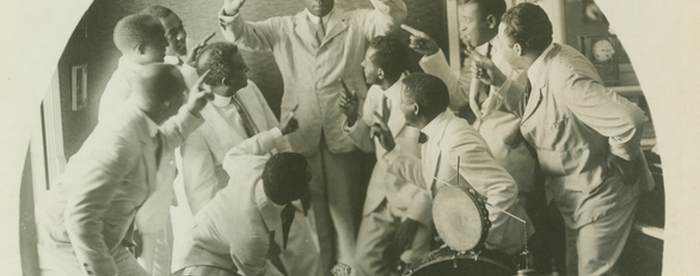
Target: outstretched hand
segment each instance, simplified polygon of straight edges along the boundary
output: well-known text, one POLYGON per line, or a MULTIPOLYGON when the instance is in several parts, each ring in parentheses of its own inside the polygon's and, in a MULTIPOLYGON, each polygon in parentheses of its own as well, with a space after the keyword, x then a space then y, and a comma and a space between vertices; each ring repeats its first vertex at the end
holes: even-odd
POLYGON ((208 35, 203 39, 199 41, 197 45, 191 49, 190 49, 188 53, 185 61, 188 65, 192 67, 196 67, 196 63, 197 57, 200 53, 204 47, 206 47, 208 41, 217 33, 213 32, 212 33, 208 35))
POLYGON ((407 218, 399 227, 395 236, 394 244, 399 251, 404 251, 410 249, 412 245, 414 238, 420 224, 419 222, 411 219, 407 218))
POLYGON ((294 111, 296 111, 298 107, 298 103, 282 120, 280 124, 280 129, 283 135, 286 135, 298 130, 299 127, 297 119, 294 116, 294 111))
POLYGON ((437 43, 426 34, 416 29, 405 24, 402 24, 400 27, 411 34, 410 39, 409 47, 415 51, 423 55, 427 56, 432 55, 438 52, 439 50, 437 43))
POLYGON ((214 96, 209 86, 204 84, 203 85, 203 81, 210 72, 209 70, 203 74, 199 78, 193 85, 189 92, 188 100, 186 104, 187 110, 193 115, 198 116, 199 112, 206 106, 207 102, 213 100, 214 96))
POLYGON ((233 15, 237 14, 240 8, 245 2, 245 0, 224 0, 224 4, 223 8, 225 15, 233 15))
POLYGON ((350 128, 354 125, 358 117, 359 104, 359 100, 356 92, 350 90, 346 85, 342 79, 340 79, 343 88, 343 92, 340 96, 339 105, 342 113, 346 116, 347 120, 347 124, 350 128))
POLYGON ((488 85, 499 87, 505 82, 506 76, 495 65, 492 60, 480 54, 476 51, 471 51, 470 56, 472 57, 471 66, 471 72, 482 82, 488 85))

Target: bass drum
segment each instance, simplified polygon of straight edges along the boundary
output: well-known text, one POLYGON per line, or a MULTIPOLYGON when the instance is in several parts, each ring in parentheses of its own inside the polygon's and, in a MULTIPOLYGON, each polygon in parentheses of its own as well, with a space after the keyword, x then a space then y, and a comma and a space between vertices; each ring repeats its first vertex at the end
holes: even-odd
POLYGON ((506 254, 499 252, 487 250, 483 250, 480 254, 476 255, 469 253, 462 254, 445 247, 429 253, 421 259, 413 263, 404 271, 403 276, 504 276, 518 275, 518 267, 506 254))

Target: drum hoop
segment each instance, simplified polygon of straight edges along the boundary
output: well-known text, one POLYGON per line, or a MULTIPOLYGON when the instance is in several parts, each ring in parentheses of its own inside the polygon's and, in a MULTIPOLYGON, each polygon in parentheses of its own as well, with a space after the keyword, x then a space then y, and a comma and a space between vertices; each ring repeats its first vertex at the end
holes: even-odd
POLYGON ((488 256, 481 256, 480 253, 460 254, 458 253, 456 256, 453 254, 441 256, 434 256, 438 253, 442 253, 445 248, 436 250, 425 255, 423 258, 427 258, 428 256, 432 259, 424 263, 417 264, 415 268, 410 266, 405 270, 402 276, 410 276, 415 272, 432 265, 448 261, 463 259, 470 259, 476 262, 482 261, 488 263, 507 269, 509 265, 501 261, 492 258, 488 256))
MULTIPOLYGON (((441 189, 437 192, 435 197, 437 197, 441 191, 448 187, 454 187, 458 188, 464 192, 468 197, 471 201, 475 205, 481 221, 482 228, 480 234, 481 235, 476 245, 472 248, 461 250, 463 249, 454 249, 452 245, 448 244, 446 240, 445 243, 456 251, 479 251, 484 248, 484 244, 491 226, 491 222, 489 218, 489 213, 487 209, 483 200, 478 196, 476 191, 470 186, 458 185, 460 186, 448 186, 441 189)), ((434 213, 432 217, 437 217, 434 213)), ((436 211, 434 207, 433 212, 436 211)))

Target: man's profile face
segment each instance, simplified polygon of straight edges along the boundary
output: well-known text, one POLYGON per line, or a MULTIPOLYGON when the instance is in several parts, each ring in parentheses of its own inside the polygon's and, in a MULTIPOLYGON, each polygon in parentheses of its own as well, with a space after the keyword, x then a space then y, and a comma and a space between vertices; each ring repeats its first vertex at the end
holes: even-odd
POLYGON ((494 44, 494 46, 499 53, 514 70, 520 70, 527 69, 520 65, 520 56, 516 50, 514 46, 514 40, 507 35, 505 30, 506 26, 502 21, 499 25, 499 29, 496 41, 494 44))
POLYGON ((172 13, 167 16, 159 20, 163 26, 165 30, 165 37, 168 43, 166 54, 170 56, 183 56, 187 55, 186 36, 186 32, 183 25, 181 19, 174 13, 172 13))
POLYGON ((334 4, 334 0, 303 0, 306 8, 314 15, 320 17, 322 17, 328 14, 333 8, 334 4))
POLYGON ((226 81, 231 90, 235 92, 247 86, 248 79, 246 74, 249 70, 240 52, 237 52, 229 58, 232 66, 232 69, 226 81))
POLYGON ((486 20, 486 15, 481 14, 481 10, 477 3, 469 3, 463 4, 458 6, 460 38, 465 45, 475 47, 479 46, 489 41, 491 38, 485 35, 489 30, 487 21, 486 20))
POLYGON ((364 70, 364 74, 366 83, 371 85, 378 84, 380 81, 378 74, 380 68, 376 66, 372 60, 372 58, 377 51, 375 48, 369 47, 366 52, 365 57, 361 64, 364 70))

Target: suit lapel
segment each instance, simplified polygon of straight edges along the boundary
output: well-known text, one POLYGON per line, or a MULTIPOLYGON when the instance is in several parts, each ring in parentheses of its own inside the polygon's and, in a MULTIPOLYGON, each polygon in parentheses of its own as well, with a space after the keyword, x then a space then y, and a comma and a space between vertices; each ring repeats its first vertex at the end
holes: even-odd
POLYGON ((345 14, 341 12, 337 10, 331 14, 329 21, 330 29, 326 31, 326 35, 325 36, 322 44, 324 44, 332 39, 344 31, 348 28, 346 21, 345 14))
POLYGON ((264 114, 264 111, 260 109, 260 106, 256 104, 257 100, 256 96, 250 89, 246 87, 237 93, 237 95, 240 100, 241 104, 246 110, 251 120, 255 125, 259 132, 261 132, 268 129, 264 116, 256 116, 259 114, 264 114))
POLYGON ((542 90, 546 88, 546 84, 545 86, 535 89, 533 87, 531 98, 527 103, 527 104, 524 111, 523 121, 527 120, 534 112, 539 106, 541 103, 543 98, 542 91, 542 90))
POLYGON ((295 34, 299 37, 302 42, 311 48, 318 48, 318 43, 314 35, 311 31, 310 27, 310 23, 304 11, 302 11, 295 16, 295 26, 294 28, 295 34))

